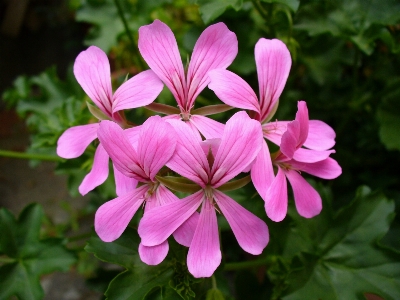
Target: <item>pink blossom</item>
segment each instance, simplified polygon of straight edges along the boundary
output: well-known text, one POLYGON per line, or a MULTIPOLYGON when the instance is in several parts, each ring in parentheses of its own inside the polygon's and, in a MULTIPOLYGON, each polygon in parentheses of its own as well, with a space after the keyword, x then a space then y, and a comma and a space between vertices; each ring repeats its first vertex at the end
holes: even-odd
POLYGON ((168 118, 185 120, 191 129, 200 131, 207 138, 213 138, 220 137, 223 131, 224 125, 216 121, 202 115, 191 113, 196 98, 209 82, 208 71, 215 69, 224 69, 228 67, 236 56, 238 51, 238 45, 236 36, 233 32, 229 31, 225 24, 219 23, 212 25, 205 29, 197 41, 188 67, 187 74, 185 73, 176 40, 170 28, 159 20, 155 20, 151 25, 142 26, 139 30, 139 37, 138 46, 143 58, 170 90, 176 99, 181 114, 171 114, 168 118))
POLYGON ((265 223, 218 189, 241 172, 255 158, 261 147, 262 141, 261 127, 258 122, 249 118, 245 112, 238 112, 227 122, 220 141, 212 140, 205 143, 200 141, 197 135, 182 122, 173 120, 169 122, 174 126, 178 138, 175 154, 167 164, 169 168, 199 185, 201 190, 181 200, 152 209, 142 219, 139 225, 138 232, 142 239, 142 244, 148 246, 162 245, 169 236, 201 207, 201 211, 197 223, 193 238, 190 244, 187 260, 188 268, 191 274, 196 277, 210 277, 221 262, 221 255, 218 232, 216 210, 220 211, 227 219, 240 246, 249 253, 256 255, 261 253, 269 241, 268 229, 265 223))
MULTIPOLYGON (((119 112, 124 109, 140 107, 150 104, 158 96, 164 86, 153 71, 149 70, 142 72, 128 80, 119 87, 113 95, 111 86, 110 67, 107 56, 99 47, 91 46, 86 50, 81 52, 76 59, 74 66, 74 73, 77 80, 83 89, 97 107, 95 113, 97 118, 111 120, 123 127, 127 126, 123 115, 119 112)), ((69 159, 79 157, 85 150, 90 143, 97 138, 97 131, 99 127, 99 123, 72 127, 66 130, 59 138, 57 148, 57 154, 61 157, 69 159)), ((99 145, 95 153, 92 170, 87 175, 84 179, 79 188, 80 193, 84 195, 105 181, 108 176, 108 166, 109 158, 103 147, 99 145)), ((126 184, 131 185, 130 180, 119 177, 118 184, 126 184)))

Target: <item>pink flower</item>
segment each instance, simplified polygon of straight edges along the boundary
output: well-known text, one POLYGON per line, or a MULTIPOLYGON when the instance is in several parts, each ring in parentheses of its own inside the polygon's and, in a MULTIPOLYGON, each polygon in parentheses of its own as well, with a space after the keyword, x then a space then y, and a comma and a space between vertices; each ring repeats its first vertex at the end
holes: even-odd
POLYGON ((341 174, 341 169, 337 162, 328 156, 335 150, 313 150, 301 148, 307 139, 309 128, 308 111, 305 101, 298 101, 298 110, 295 120, 288 123, 286 132, 282 135, 280 150, 277 155, 273 160, 274 165, 278 167, 278 172, 272 183, 264 196, 266 213, 270 219, 277 222, 283 220, 287 212, 287 185, 285 177, 289 180, 293 190, 296 207, 300 215, 307 218, 311 218, 319 214, 322 208, 322 203, 321 198, 317 191, 299 174, 302 171, 324 179, 333 179, 337 177, 341 174))
POLYGON ((152 209, 142 218, 138 230, 144 246, 155 246, 161 244, 183 223, 195 213, 200 206, 201 210, 193 238, 190 244, 187 260, 188 268, 191 274, 196 277, 210 277, 221 262, 221 255, 217 224, 216 210, 220 211, 226 218, 231 227, 240 246, 249 253, 256 255, 261 253, 269 241, 269 235, 267 226, 263 221, 245 209, 218 189, 241 172, 256 156, 261 147, 262 141, 261 128, 257 122, 249 118, 245 112, 238 112, 227 122, 220 142, 214 140, 201 142, 196 134, 180 121, 170 121, 173 125, 178 136, 175 154, 167 164, 169 168, 199 185, 201 190, 181 200, 152 209))
MULTIPOLYGON (((131 144, 123 130, 115 122, 102 121, 98 133, 99 139, 114 163, 115 168, 125 176, 130 177, 142 183, 138 188, 132 188, 118 197, 103 204, 97 211, 95 217, 95 229, 100 238, 107 243, 113 241, 121 235, 140 206, 145 202, 145 216, 151 209, 180 200, 163 185, 159 183, 155 177, 159 171, 174 154, 176 142, 175 133, 171 125, 162 120, 158 115, 148 118, 140 128, 135 146, 131 144)), ((164 242, 152 247, 147 247, 141 244, 139 246, 139 253, 142 260, 146 263, 152 265, 158 264, 166 257, 169 248, 168 241, 164 242)), ((191 226, 186 224, 187 226, 181 229, 180 235, 175 236, 177 241, 187 246, 191 243, 181 235, 192 236, 194 231, 191 226)))
MULTIPOLYGON (((74 73, 77 80, 81 86, 97 107, 95 113, 97 118, 111 120, 124 127, 126 125, 125 120, 120 110, 139 107, 150 104, 158 96, 162 89, 163 85, 155 74, 150 70, 145 71, 133 77, 121 85, 113 95, 111 86, 110 67, 107 56, 102 50, 94 46, 90 46, 86 51, 82 51, 76 59, 74 66, 74 73)), ((97 131, 99 127, 99 123, 72 127, 66 130, 59 138, 57 148, 57 154, 61 157, 69 159, 79 157, 93 140, 97 138, 97 131)), ((101 143, 97 148, 94 158, 92 170, 84 179, 79 188, 80 193, 84 195, 105 181, 108 176, 108 166, 109 158, 101 143)), ((129 180, 124 178, 118 173, 119 183, 123 185, 126 184, 130 185, 129 180)))
POLYGON ((205 29, 197 41, 190 61, 186 76, 176 40, 173 33, 167 25, 156 19, 151 25, 142 26, 139 30, 139 36, 138 47, 144 59, 150 67, 159 77, 171 91, 175 98, 180 110, 180 114, 172 114, 169 118, 184 120, 193 130, 199 131, 207 138, 213 138, 220 137, 223 131, 224 125, 218 122, 199 114, 190 114, 196 98, 209 82, 207 74, 210 70, 217 69, 224 69, 230 65, 237 54, 238 46, 236 36, 233 32, 229 31, 225 24, 219 23, 212 25, 205 29))
MULTIPOLYGON (((214 91, 221 101, 231 106, 254 111, 256 113, 255 119, 259 121, 262 127, 264 137, 276 144, 280 146, 282 136, 286 129, 288 121, 277 121, 268 123, 276 112, 279 102, 279 98, 282 92, 289 74, 291 63, 291 59, 289 51, 284 43, 279 40, 275 39, 270 40, 262 38, 257 43, 255 47, 255 57, 258 77, 259 89, 259 100, 250 86, 241 78, 237 75, 227 70, 213 70, 208 73, 210 80, 209 88, 214 91)), ((251 170, 251 175, 253 183, 259 194, 264 198, 268 189, 274 178, 273 170, 270 153, 266 142, 264 143, 262 149, 253 164, 251 170)), ((309 134, 304 142, 304 146, 317 150, 326 150, 332 147, 335 143, 335 133, 328 125, 320 121, 310 121, 309 126, 309 134)))

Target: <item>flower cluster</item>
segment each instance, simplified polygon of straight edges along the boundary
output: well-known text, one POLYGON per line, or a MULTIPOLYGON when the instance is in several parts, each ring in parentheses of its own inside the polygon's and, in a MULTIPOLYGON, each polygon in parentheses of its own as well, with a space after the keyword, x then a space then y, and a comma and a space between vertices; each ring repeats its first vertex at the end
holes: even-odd
POLYGON ((104 242, 114 241, 121 235, 138 209, 144 205, 144 214, 137 229, 141 240, 139 251, 142 261, 150 265, 156 265, 163 261, 169 251, 168 238, 172 235, 179 244, 189 247, 187 262, 190 273, 197 277, 210 277, 221 262, 217 217, 217 212, 226 218, 239 244, 246 252, 256 255, 261 254, 269 240, 268 228, 265 222, 244 208, 223 192, 239 188, 252 181, 257 191, 265 203, 266 214, 274 221, 282 221, 287 213, 287 178, 292 187, 297 211, 303 217, 310 218, 320 213, 322 202, 318 192, 300 175, 302 171, 324 179, 333 179, 341 174, 341 169, 335 160, 329 157, 333 151, 335 133, 327 124, 317 120, 309 120, 307 107, 304 101, 298 101, 298 111, 293 121, 272 121, 291 66, 291 56, 285 44, 278 40, 260 39, 254 47, 259 86, 259 98, 243 78, 225 69, 232 63, 238 52, 237 37, 222 23, 211 25, 200 36, 194 48, 188 67, 185 71, 174 35, 167 25, 158 20, 139 29, 139 51, 151 69, 140 73, 124 83, 112 94, 109 63, 106 54, 94 45, 78 55, 74 67, 74 73, 79 83, 96 106, 90 106, 91 113, 99 119, 98 123, 73 127, 65 131, 58 141, 57 155, 66 158, 79 157, 93 140, 99 140, 91 172, 85 177, 79 189, 83 195, 103 183, 109 174, 109 157, 113 164, 118 197, 103 204, 97 211, 95 217, 95 231, 104 242), (143 107, 166 115, 149 117, 141 126, 131 127, 122 110, 143 107), (194 109, 196 98, 207 85, 225 103, 194 109), (153 102, 166 84, 177 101, 177 107, 153 102), (243 109, 232 116, 224 125, 206 116, 229 110, 233 107, 243 109), (279 146, 279 150, 271 155, 266 139, 279 146), (181 200, 170 190, 186 192, 190 195, 181 200), (248 176, 235 177, 243 172, 251 172, 248 176), (250 117, 245 110, 252 111, 250 117))

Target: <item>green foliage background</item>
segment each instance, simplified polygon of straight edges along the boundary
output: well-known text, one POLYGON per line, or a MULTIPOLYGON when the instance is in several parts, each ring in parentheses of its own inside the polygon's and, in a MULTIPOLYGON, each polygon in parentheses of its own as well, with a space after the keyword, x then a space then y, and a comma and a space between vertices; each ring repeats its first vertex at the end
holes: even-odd
MULTIPOLYGON (((0 210, 0 227, 5 234, 0 235, 0 299, 7 299, 13 294, 22 299, 40 299, 44 296, 38 280, 41 274, 66 269, 73 264, 82 269, 90 258, 85 252, 92 253, 100 260, 119 265, 126 269, 106 285, 105 296, 110 299, 369 299, 373 293, 385 299, 400 299, 400 220, 398 214, 400 207, 400 158, 400 2, 393 0, 173 0, 72 0, 68 2, 76 21, 89 24, 85 45, 97 45, 110 55, 114 87, 118 86, 125 78, 147 68, 137 51, 137 30, 157 18, 168 24, 175 34, 183 58, 189 57, 198 36, 208 24, 222 21, 238 36, 239 54, 229 69, 243 77, 254 89, 258 90, 253 48, 259 38, 278 38, 285 42, 291 52, 293 65, 275 118, 282 120, 294 119, 298 99, 307 101, 311 119, 320 119, 334 128, 337 135, 334 157, 344 170, 337 180, 325 181, 307 178, 321 193, 325 204, 321 215, 309 220, 299 217, 291 202, 288 216, 280 224, 267 220, 262 202, 251 185, 232 194, 233 198, 267 222, 271 233, 271 242, 259 257, 248 256, 239 247, 225 221, 220 218, 223 263, 211 279, 197 280, 190 276, 185 265, 186 250, 170 241, 171 249, 166 261, 154 268, 141 263, 137 253, 138 237, 135 230, 140 216, 136 217, 120 239, 112 243, 102 243, 94 233, 84 249, 66 250, 72 242, 65 238, 58 239, 38 238, 44 212, 37 206, 28 206, 17 220, 6 210, 0 210), (51 253, 44 259, 41 248, 51 253), (30 289, 29 295, 21 292, 30 289)), ((87 98, 70 72, 65 81, 60 81, 53 68, 33 77, 19 77, 3 97, 4 102, 15 107, 31 129, 31 145, 27 153, 45 155, 58 161, 57 172, 68 174, 71 194, 77 195, 77 187, 92 163, 94 147, 90 147, 82 157, 68 161, 55 158, 55 148, 58 137, 69 127, 93 121, 86 106, 87 98)), ((100 204, 114 197, 112 177, 92 193, 92 202, 82 215, 91 215, 100 204)), ((196 107, 220 102, 211 91, 205 89, 196 102, 196 107)), ((138 109, 127 114, 131 121, 140 124, 152 113, 144 109, 138 109)), ((174 101, 168 90, 164 90, 157 101, 174 105, 174 101)), ((93 268, 87 277, 100 282, 103 274, 101 268, 93 268)), ((226 120, 232 113, 217 114, 219 120, 226 120)), ((67 227, 59 230, 60 237, 65 234, 67 227)))

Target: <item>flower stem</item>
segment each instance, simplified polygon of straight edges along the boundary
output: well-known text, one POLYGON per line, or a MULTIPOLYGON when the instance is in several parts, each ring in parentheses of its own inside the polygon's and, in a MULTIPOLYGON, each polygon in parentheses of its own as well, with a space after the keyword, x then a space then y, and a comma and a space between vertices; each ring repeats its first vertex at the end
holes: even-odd
POLYGON ((242 262, 230 263, 226 263, 224 267, 225 272, 226 271, 239 270, 255 267, 266 265, 268 263, 268 259, 266 258, 262 258, 260 259, 242 262))
POLYGON ((24 159, 37 160, 48 161, 61 162, 65 161, 63 158, 56 156, 44 154, 30 153, 22 152, 8 151, 4 150, 0 150, 0 156, 7 157, 24 159))
POLYGON ((216 279, 214 275, 213 274, 211 278, 212 282, 212 289, 217 289, 217 284, 216 279))

